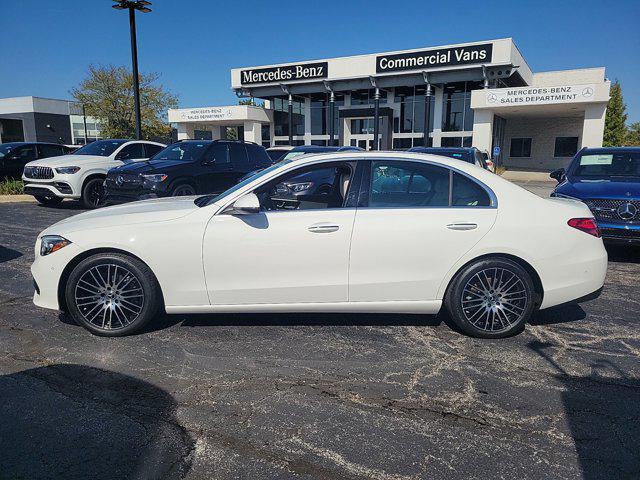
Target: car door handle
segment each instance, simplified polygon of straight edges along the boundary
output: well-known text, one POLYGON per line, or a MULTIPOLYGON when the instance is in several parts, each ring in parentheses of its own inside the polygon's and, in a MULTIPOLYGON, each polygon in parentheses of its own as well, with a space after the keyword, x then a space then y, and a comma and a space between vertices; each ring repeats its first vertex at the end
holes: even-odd
POLYGON ((308 227, 308 231, 312 232, 313 233, 330 233, 339 230, 339 226, 338 225, 330 224, 317 224, 308 227))
POLYGON ((474 223, 461 222, 459 223, 453 223, 446 225, 447 228, 452 230, 463 231, 477 229, 478 225, 474 223))

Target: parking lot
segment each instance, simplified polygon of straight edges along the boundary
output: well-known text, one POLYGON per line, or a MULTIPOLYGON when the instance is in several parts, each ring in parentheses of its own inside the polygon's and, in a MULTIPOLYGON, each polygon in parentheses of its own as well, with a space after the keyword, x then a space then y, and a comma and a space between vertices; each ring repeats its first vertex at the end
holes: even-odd
MULTIPOLYGON (((48 225, 81 211, 66 201, 58 208, 45 208, 32 203, 0 203, 0 478, 347 478, 360 479, 519 478, 639 478, 640 472, 640 250, 622 247, 610 248, 609 271, 603 295, 593 302, 539 312, 523 334, 504 340, 491 341, 471 339, 449 329, 446 316, 304 314, 164 316, 141 334, 124 338, 94 337, 61 314, 33 307, 30 271, 36 234, 48 225)), ((548 182, 524 186, 539 194, 548 193, 548 182)))

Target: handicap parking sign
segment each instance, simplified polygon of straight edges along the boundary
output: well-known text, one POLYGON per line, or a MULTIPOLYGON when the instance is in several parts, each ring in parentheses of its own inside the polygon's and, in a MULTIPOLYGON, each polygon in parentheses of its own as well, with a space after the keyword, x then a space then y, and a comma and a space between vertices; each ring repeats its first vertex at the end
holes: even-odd
POLYGON ((493 149, 493 156, 496 157, 500 155, 501 149, 499 146, 494 146, 493 149))

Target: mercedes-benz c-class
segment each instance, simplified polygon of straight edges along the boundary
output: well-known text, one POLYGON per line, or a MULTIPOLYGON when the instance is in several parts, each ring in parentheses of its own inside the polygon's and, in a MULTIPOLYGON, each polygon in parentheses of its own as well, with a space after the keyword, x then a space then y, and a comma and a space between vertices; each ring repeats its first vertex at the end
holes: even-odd
POLYGON ((435 314, 444 307, 461 331, 481 338, 505 337, 521 331, 535 310, 596 296, 603 286, 608 258, 591 212, 583 203, 567 199, 543 199, 473 164, 432 155, 402 152, 337 152, 317 155, 306 155, 271 166, 218 195, 147 200, 79 214, 49 227, 38 236, 32 273, 35 285, 34 303, 41 307, 65 310, 79 323, 97 335, 118 336, 135 332, 162 314, 234 312, 364 312, 435 314), (303 182, 310 175, 325 178, 330 188, 295 193, 281 186, 303 182))

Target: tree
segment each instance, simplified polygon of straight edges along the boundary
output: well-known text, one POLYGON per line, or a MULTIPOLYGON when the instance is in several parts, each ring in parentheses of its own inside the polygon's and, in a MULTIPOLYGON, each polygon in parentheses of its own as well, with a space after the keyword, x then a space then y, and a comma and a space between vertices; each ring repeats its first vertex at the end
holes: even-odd
POLYGON ((627 129, 626 142, 624 143, 628 146, 640 146, 640 122, 635 122, 630 125, 627 129))
POLYGON ((240 105, 246 105, 253 106, 264 107, 264 103, 257 103, 253 97, 246 99, 240 99, 238 103, 240 105))
POLYGON ((624 145, 626 138, 626 119, 627 121, 626 108, 623 99, 620 83, 616 80, 611 87, 610 98, 606 113, 604 134, 603 141, 603 146, 620 146, 624 145))
MULTIPOLYGON (((110 138, 135 138, 135 114, 133 84, 133 75, 126 67, 109 65, 105 66, 95 66, 91 65, 87 76, 78 87, 71 90, 72 96, 79 102, 85 105, 87 115, 98 118, 104 123, 103 136, 110 138)), ((165 90, 163 86, 156 83, 160 75, 154 73, 140 75, 140 99, 142 130, 142 135, 144 139, 165 138, 170 137, 171 129, 166 119, 167 109, 177 107, 178 103, 176 96, 165 90)))

